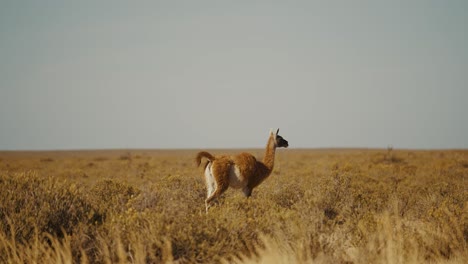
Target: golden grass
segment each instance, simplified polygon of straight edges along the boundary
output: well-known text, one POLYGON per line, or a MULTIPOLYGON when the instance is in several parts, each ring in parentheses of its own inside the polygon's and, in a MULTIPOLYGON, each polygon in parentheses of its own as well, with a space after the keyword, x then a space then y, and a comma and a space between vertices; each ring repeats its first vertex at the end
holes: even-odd
MULTIPOLYGON (((277 151, 276 166, 270 178, 257 188, 250 199, 245 199, 240 191, 229 189, 205 215, 204 200, 206 191, 200 169, 195 168, 193 160, 196 151, 143 151, 35 152, 0 152, 0 263, 312 263, 468 263, 468 199, 468 151, 329 150, 287 150, 277 151)), ((262 150, 251 150, 258 156, 262 156, 262 150)), ((230 152, 217 150, 215 154, 230 152)))

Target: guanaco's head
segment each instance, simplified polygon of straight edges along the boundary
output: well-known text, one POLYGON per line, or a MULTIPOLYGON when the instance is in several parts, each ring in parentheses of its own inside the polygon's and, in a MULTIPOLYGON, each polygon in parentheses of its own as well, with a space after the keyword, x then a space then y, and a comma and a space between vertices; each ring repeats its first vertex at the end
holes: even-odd
POLYGON ((282 147, 287 148, 288 146, 288 141, 283 138, 283 137, 278 134, 279 132, 279 127, 278 129, 275 135, 274 134, 275 138, 275 146, 280 148, 282 147))

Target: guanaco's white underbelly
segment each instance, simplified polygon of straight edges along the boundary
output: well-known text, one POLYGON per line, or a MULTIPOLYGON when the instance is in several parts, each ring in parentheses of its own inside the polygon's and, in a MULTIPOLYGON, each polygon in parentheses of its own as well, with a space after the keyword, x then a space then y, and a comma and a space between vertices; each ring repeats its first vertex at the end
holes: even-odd
POLYGON ((240 171, 237 165, 233 165, 230 167, 229 176, 229 186, 236 189, 243 188, 247 185, 247 181, 246 180, 240 172, 240 171))

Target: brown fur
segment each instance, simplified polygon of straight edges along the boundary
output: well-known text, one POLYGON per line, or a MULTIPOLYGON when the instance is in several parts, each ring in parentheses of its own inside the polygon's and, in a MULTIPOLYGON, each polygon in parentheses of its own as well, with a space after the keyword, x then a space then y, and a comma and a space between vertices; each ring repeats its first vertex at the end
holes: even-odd
MULTIPOLYGON (((203 157, 209 160, 205 166, 205 170, 211 163, 211 173, 213 176, 216 183, 216 188, 212 194, 208 191, 208 196, 205 202, 207 210, 211 202, 227 190, 231 183, 230 173, 237 168, 242 178, 238 181, 242 187, 245 196, 249 197, 251 194, 253 189, 265 180, 271 173, 274 167, 275 151, 277 147, 288 147, 288 142, 276 134, 271 133, 266 147, 265 155, 262 162, 258 161, 254 156, 248 153, 242 153, 232 156, 221 156, 215 157, 209 153, 204 151, 198 153, 196 157, 196 163, 199 166, 203 157)), ((209 184, 207 181, 207 186, 209 191, 209 184)))
MULTIPOLYGON (((214 156, 213 157, 210 153, 203 151, 201 152, 199 152, 196 157, 196 162, 197 166, 200 166, 202 158, 204 157, 205 158, 209 161, 213 161, 215 159, 214 156)), ((208 163, 204 166, 206 167, 206 166, 208 163)))

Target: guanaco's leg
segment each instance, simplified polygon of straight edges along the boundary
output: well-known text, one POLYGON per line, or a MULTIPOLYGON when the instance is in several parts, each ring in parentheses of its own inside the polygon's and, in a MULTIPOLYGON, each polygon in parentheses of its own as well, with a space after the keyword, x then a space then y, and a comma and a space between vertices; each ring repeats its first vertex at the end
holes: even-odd
POLYGON ((219 185, 219 183, 215 191, 211 196, 207 198, 205 202, 207 212, 210 205, 210 204, 213 200, 217 198, 228 189, 228 185, 219 185))
POLYGON ((242 189, 242 190, 244 194, 246 197, 250 197, 252 193, 252 191, 253 189, 248 186, 247 186, 242 189))
POLYGON ((205 181, 207 189, 207 197, 210 197, 214 192, 216 188, 216 182, 214 177, 212 173, 211 166, 213 164, 209 163, 208 163, 205 169, 205 181))
POLYGON ((214 192, 205 200, 206 209, 207 211, 210 206, 210 204, 213 200, 217 198, 228 189, 229 185, 229 168, 231 165, 230 163, 218 162, 214 162, 211 167, 211 174, 215 177, 213 177, 216 183, 216 188, 214 192))

